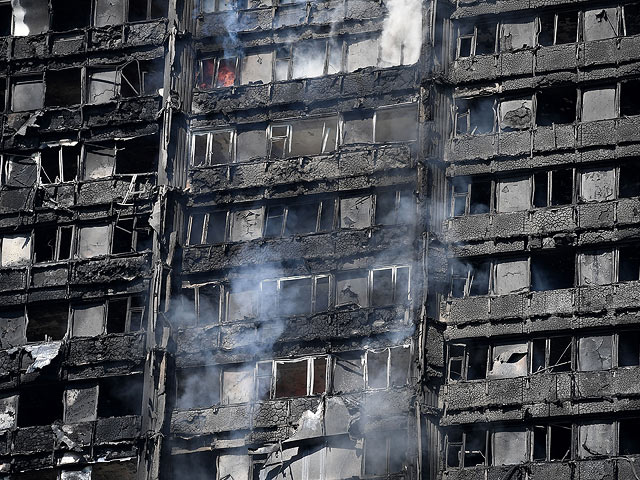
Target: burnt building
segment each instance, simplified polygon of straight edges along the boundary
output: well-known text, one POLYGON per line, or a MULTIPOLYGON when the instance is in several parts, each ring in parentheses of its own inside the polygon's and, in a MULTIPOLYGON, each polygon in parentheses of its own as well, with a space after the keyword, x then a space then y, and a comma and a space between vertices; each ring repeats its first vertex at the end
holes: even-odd
MULTIPOLYGON (((428 250, 430 175, 426 159, 437 152, 433 140, 431 87, 433 6, 414 0, 375 1, 168 0, 0 1, 3 112, 0 212, 0 355, 2 359, 0 410, 0 477, 11 479, 242 479, 388 477, 421 478, 438 472, 423 461, 429 440, 438 451, 436 386, 423 393, 428 250)), ((443 364, 441 328, 433 339, 439 352, 435 370, 443 364)), ((437 302, 431 301, 432 322, 436 322, 437 302)))
POLYGON ((451 95, 447 96, 450 131, 443 156, 450 190, 443 233, 449 259, 450 285, 440 312, 446 348, 446 378, 441 392, 442 430, 441 467, 446 478, 513 478, 630 479, 638 477, 634 461, 640 451, 635 432, 638 421, 638 269, 637 210, 639 187, 637 168, 637 57, 639 6, 636 2, 460 2, 442 25, 450 34, 443 36, 444 76, 451 95))
POLYGON ((0 478, 15 480, 179 480, 339 480, 352 478, 533 480, 551 477, 587 480, 636 478, 640 342, 636 321, 640 259, 636 243, 640 213, 640 176, 637 172, 637 61, 640 42, 640 4, 634 2, 431 0, 0 0, 0 92, 2 125, 0 155, 0 478))

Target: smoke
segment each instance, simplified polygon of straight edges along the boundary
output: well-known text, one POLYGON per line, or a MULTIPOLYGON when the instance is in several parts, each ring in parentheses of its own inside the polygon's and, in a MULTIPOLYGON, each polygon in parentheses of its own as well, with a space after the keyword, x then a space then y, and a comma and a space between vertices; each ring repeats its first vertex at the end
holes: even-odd
POLYGON ((20 0, 12 0, 11 5, 12 3, 14 22, 14 29, 13 36, 29 36, 30 30, 24 20, 26 14, 26 10, 20 5, 20 0))
POLYGON ((422 0, 387 0, 388 15, 383 22, 383 29, 380 39, 380 66, 409 65, 416 63, 419 59, 422 43, 422 0))

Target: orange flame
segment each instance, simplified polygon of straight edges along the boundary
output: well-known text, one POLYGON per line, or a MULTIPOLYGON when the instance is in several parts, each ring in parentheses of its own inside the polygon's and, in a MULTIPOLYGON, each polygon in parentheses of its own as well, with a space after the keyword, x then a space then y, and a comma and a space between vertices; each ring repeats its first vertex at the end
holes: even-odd
POLYGON ((221 61, 219 66, 216 84, 217 87, 226 87, 233 86, 235 82, 236 73, 235 68, 230 62, 225 62, 221 61))

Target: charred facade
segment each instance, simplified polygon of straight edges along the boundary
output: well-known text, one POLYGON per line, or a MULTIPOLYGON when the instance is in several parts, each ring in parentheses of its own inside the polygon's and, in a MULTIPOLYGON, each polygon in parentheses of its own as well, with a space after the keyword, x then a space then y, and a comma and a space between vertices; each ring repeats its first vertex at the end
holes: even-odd
POLYGON ((261 480, 338 480, 350 478, 455 479, 636 479, 639 340, 636 323, 640 255, 636 251, 640 182, 637 170, 637 46, 640 42, 640 4, 629 2, 489 2, 478 0, 110 0, 64 1, 0 0, 0 98, 3 102, 0 188, 0 478, 12 479, 261 480))

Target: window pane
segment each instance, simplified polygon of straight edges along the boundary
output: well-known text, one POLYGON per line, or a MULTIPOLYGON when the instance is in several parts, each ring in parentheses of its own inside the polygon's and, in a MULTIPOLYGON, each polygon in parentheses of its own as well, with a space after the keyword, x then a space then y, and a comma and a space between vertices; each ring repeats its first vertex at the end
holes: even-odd
POLYGON ((281 363, 277 363, 276 389, 275 396, 277 398, 306 396, 307 392, 307 360, 301 360, 303 361, 281 363))

